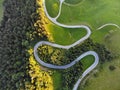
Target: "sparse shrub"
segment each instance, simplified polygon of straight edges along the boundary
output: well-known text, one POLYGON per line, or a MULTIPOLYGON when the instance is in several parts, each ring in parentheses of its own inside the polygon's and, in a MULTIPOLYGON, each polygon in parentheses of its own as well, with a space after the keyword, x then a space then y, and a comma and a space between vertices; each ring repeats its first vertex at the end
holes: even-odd
POLYGON ((112 71, 116 69, 116 67, 112 65, 110 65, 109 68, 110 71, 112 71))

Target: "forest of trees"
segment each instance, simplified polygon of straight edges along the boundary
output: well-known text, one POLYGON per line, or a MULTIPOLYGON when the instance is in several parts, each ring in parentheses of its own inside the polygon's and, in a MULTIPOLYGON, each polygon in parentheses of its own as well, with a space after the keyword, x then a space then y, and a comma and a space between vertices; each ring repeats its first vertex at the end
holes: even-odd
POLYGON ((3 90, 16 90, 21 87, 22 88, 24 88, 24 81, 25 83, 27 76, 28 78, 27 72, 26 74, 27 69, 26 67, 28 63, 26 57, 27 59, 28 55, 25 50, 26 50, 26 43, 27 45, 29 44, 29 40, 27 40, 26 33, 27 31, 28 33, 31 28, 33 28, 29 25, 31 24, 31 19, 30 15, 34 12, 35 8, 31 8, 26 6, 29 5, 31 6, 33 4, 34 6, 34 3, 29 2, 29 0, 23 0, 19 1, 13 0, 4 0, 4 4, 3 4, 5 9, 4 10, 4 14, 3 19, 1 23, 0 30, 0 50, 0 89, 3 90))
MULTIPOLYGON (((20 88, 24 90, 25 88, 25 82, 30 82, 30 77, 28 73, 29 67, 29 55, 27 51, 30 46, 32 38, 35 37, 37 38, 39 36, 32 34, 34 33, 38 33, 38 29, 37 24, 35 28, 34 24, 38 19, 38 17, 40 21, 40 17, 38 13, 36 13, 36 8, 38 7, 36 4, 36 0, 18 0, 20 1, 14 0, 4 0, 3 7, 4 5, 4 14, 2 22, 1 20, 0 33, 0 90, 16 90, 20 89, 20 88)), ((39 30, 41 36, 40 39, 46 39, 47 37, 44 32, 42 33, 41 34, 40 30, 44 30, 43 26, 42 29, 39 30)), ((40 26, 39 27, 40 29, 40 26)))

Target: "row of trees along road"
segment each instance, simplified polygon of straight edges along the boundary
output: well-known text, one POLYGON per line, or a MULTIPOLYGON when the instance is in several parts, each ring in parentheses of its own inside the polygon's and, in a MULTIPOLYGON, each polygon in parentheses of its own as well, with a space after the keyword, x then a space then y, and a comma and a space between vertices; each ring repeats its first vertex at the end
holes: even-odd
MULTIPOLYGON (((100 63, 103 63, 107 61, 111 61, 113 57, 113 54, 103 45, 98 43, 94 43, 91 38, 90 40, 90 38, 83 42, 83 43, 71 48, 68 50, 56 48, 46 45, 43 45, 38 48, 38 52, 39 56, 44 62, 53 64, 58 65, 64 65, 69 63, 73 61, 74 60, 83 53, 88 51, 91 50, 96 51, 98 54, 100 59, 100 63)), ((62 78, 63 82, 63 90, 66 88, 67 90, 71 90, 71 89, 82 73, 83 71, 84 73, 83 68, 84 68, 82 63, 80 60, 80 62, 71 67, 71 68, 61 71, 63 79, 62 78)))

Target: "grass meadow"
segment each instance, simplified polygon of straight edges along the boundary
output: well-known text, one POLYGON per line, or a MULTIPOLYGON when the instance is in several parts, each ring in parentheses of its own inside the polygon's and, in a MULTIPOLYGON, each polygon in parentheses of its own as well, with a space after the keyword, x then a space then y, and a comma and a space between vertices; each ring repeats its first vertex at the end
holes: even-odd
MULTIPOLYGON (((113 23, 119 25, 120 25, 120 10, 119 12, 120 5, 119 0, 84 0, 81 2, 77 4, 75 4, 74 0, 65 0, 66 3, 63 2, 62 10, 61 14, 57 21, 61 23, 72 25, 78 25, 83 24, 89 26, 91 29, 92 33, 90 38, 92 38, 94 42, 98 42, 104 44, 105 44, 105 46, 115 54, 119 56, 120 54, 120 41, 119 43, 120 35, 120 30, 114 26, 108 26, 99 30, 97 30, 97 28, 107 23, 113 23), (67 3, 69 4, 73 4, 72 6, 65 4, 67 3)), ((114 59, 110 62, 108 62, 102 65, 102 69, 98 72, 98 76, 97 77, 91 76, 87 81, 88 84, 83 86, 85 87, 84 88, 79 90, 120 90, 120 86, 119 84, 120 80, 119 75, 120 77, 120 57, 114 59), (110 65, 112 65, 116 67, 117 68, 113 71, 110 71, 109 68, 110 65)), ((55 25, 51 23, 50 23, 46 26, 50 29, 47 31, 49 31, 54 40, 54 42, 59 44, 66 45, 70 44, 76 41, 82 37, 86 34, 86 31, 83 29, 69 29, 60 27, 55 25)), ((50 0, 46 1, 48 13, 49 13, 51 17, 55 17, 59 11, 59 0, 50 0), (58 5, 58 6, 55 6, 55 4, 58 5), (58 8, 53 8, 56 7, 58 8)), ((85 69, 91 65, 91 62, 92 64, 94 60, 92 56, 88 56, 87 58, 86 56, 82 62, 87 66, 83 69, 85 69), (87 59, 91 59, 91 61, 89 60, 87 59)), ((57 72, 58 77, 57 79, 61 76, 57 72)), ((78 2, 78 1, 82 1, 80 0, 76 0, 78 2)))
POLYGON ((119 85, 120 80, 119 75, 120 77, 120 60, 118 59, 115 60, 111 62, 108 62, 102 65, 102 69, 97 73, 97 77, 96 77, 93 75, 90 77, 89 78, 87 81, 87 84, 82 87, 84 88, 78 90, 119 90, 120 88, 120 83, 119 85), (111 65, 115 66, 116 69, 113 71, 109 70, 109 66, 111 65))

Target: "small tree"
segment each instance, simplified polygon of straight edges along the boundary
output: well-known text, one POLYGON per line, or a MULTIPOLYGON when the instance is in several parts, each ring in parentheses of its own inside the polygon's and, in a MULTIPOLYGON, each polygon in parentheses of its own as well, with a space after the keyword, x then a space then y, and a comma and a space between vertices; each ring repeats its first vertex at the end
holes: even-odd
POLYGON ((112 71, 116 69, 116 67, 112 65, 110 65, 109 67, 109 71, 110 70, 112 71))

